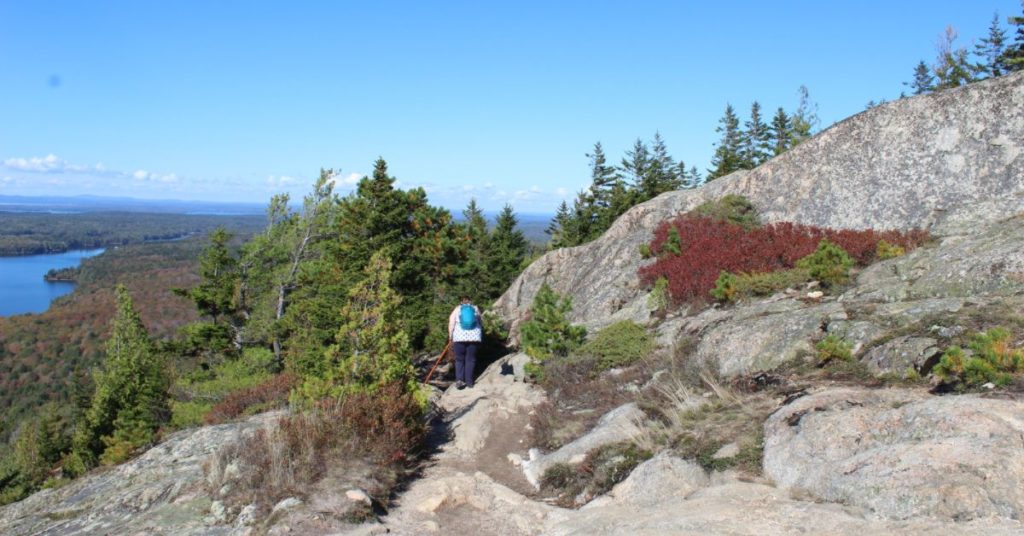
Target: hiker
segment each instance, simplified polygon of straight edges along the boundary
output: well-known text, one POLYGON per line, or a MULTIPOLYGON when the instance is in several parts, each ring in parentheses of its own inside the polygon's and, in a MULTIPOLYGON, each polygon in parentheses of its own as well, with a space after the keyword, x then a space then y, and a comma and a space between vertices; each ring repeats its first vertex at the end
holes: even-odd
POLYGON ((480 311, 471 301, 468 296, 462 296, 460 305, 456 306, 450 315, 448 324, 449 340, 453 343, 455 359, 456 385, 457 389, 472 388, 474 384, 474 371, 477 351, 482 339, 482 329, 480 319, 480 311))

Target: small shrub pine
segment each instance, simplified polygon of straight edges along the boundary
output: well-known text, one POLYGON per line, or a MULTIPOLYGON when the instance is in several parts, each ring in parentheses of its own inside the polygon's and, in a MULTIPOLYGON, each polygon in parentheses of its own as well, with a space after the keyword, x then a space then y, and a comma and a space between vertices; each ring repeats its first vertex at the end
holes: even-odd
POLYGON ((581 345, 586 337, 586 329, 581 326, 571 325, 566 316, 573 310, 570 297, 562 298, 545 282, 538 291, 530 308, 530 319, 522 324, 521 331, 521 342, 525 352, 533 359, 527 371, 537 378, 543 374, 542 363, 552 357, 564 357, 581 345))
POLYGON ((847 362, 852 361, 852 350, 850 345, 834 334, 830 334, 816 344, 817 356, 817 361, 819 366, 824 366, 834 362, 847 362))
POLYGON ((806 270, 811 278, 818 280, 825 286, 830 287, 843 284, 848 281, 850 270, 855 263, 846 251, 836 244, 824 238, 818 245, 814 253, 797 261, 797 267, 806 270))
POLYGON ((969 346, 973 353, 969 356, 960 346, 951 346, 944 352, 936 366, 932 370, 933 374, 945 383, 956 384, 960 389, 980 386, 988 382, 998 386, 1010 384, 1014 374, 1024 373, 1024 350, 1011 347, 1011 333, 1003 328, 992 328, 987 331, 973 335, 969 346))

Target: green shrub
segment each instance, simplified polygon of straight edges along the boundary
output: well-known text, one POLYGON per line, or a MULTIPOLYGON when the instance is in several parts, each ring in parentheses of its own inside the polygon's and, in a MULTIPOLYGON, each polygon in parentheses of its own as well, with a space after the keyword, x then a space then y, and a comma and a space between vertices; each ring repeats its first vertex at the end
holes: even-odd
POLYGON ((677 227, 673 227, 669 229, 667 239, 661 248, 663 252, 679 255, 682 253, 682 238, 677 227))
POLYGON ((730 194, 718 200, 704 203, 692 211, 698 215, 732 223, 748 229, 760 226, 760 221, 756 209, 748 199, 740 195, 730 194))
POLYGON ((737 276, 726 271, 722 271, 715 283, 715 287, 709 292, 715 299, 724 302, 728 302, 735 301, 738 297, 737 280, 737 276))
POLYGON ((599 331, 593 338, 582 345, 575 353, 585 356, 595 358, 597 370, 606 370, 617 367, 627 366, 650 354, 654 348, 654 342, 650 335, 644 327, 627 320, 610 325, 599 331))
POLYGON ((899 245, 893 244, 883 239, 879 241, 876 247, 876 258, 879 260, 885 260, 903 256, 906 252, 905 248, 899 245))
POLYGON ((564 357, 581 345, 586 337, 586 329, 581 326, 572 325, 565 316, 572 310, 571 298, 562 298, 545 283, 538 290, 530 309, 530 319, 522 324, 521 331, 521 342, 525 351, 532 359, 526 371, 539 380, 543 373, 541 364, 552 357, 564 357))
POLYGON ((639 247, 639 252, 642 259, 648 259, 652 256, 652 252, 649 244, 645 243, 641 243, 639 247))
POLYGON ((816 251, 797 262, 797 268, 807 270, 809 276, 828 287, 843 284, 848 281, 850 270, 854 264, 853 259, 839 246, 825 239, 820 241, 816 251))
POLYGON ((270 379, 275 365, 274 355, 270 350, 263 348, 246 348, 240 356, 228 359, 204 370, 199 368, 179 378, 174 384, 172 391, 175 397, 171 404, 171 425, 176 428, 201 425, 204 421, 204 417, 214 405, 226 399, 233 393, 249 389, 270 379))
POLYGON ((725 302, 735 301, 741 298, 749 296, 768 296, 780 291, 806 283, 810 278, 807 269, 795 268, 788 270, 781 270, 770 272, 748 273, 734 274, 722 271, 716 283, 715 288, 711 290, 711 294, 715 299, 725 302))
POLYGON ((1006 385, 1011 382, 1014 374, 1024 371, 1024 350, 1011 348, 1011 334, 1003 328, 993 328, 985 332, 979 333, 973 336, 969 346, 973 352, 969 357, 960 346, 951 346, 944 353, 932 371, 942 382, 956 384, 960 387, 976 387, 990 382, 996 385, 1006 385))
POLYGON ((647 306, 656 313, 661 313, 667 310, 671 304, 668 288, 668 278, 661 277, 656 280, 648 297, 647 306))
POLYGON ((817 361, 820 367, 835 361, 849 362, 853 360, 851 346, 836 335, 830 334, 821 341, 816 344, 817 354, 817 361))
POLYGON ((205 416, 214 405, 209 402, 171 400, 171 426, 174 428, 184 428, 194 426, 198 426, 202 424, 205 416))

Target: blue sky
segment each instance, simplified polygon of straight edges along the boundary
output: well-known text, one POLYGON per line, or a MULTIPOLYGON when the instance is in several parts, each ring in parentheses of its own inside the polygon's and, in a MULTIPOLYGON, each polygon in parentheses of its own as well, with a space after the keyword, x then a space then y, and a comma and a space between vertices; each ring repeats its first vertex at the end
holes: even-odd
POLYGON ((435 203, 459 209, 473 195, 490 210, 510 201, 520 212, 548 212, 589 181, 586 154, 598 139, 616 162, 637 136, 648 138, 659 130, 675 157, 705 170, 713 150, 716 123, 727 101, 745 113, 754 99, 770 110, 796 107, 798 86, 808 86, 824 126, 862 110, 868 101, 898 96, 918 59, 932 60, 937 35, 949 24, 960 30, 959 44, 969 46, 985 34, 994 10, 1005 16, 1022 12, 1018 0, 941 1, 559 2, 61 2, 25 0, 0 2, 0 195, 122 195, 150 198, 262 201, 280 190, 301 196, 322 166, 339 169, 343 191, 382 154, 403 186, 425 186, 435 203))

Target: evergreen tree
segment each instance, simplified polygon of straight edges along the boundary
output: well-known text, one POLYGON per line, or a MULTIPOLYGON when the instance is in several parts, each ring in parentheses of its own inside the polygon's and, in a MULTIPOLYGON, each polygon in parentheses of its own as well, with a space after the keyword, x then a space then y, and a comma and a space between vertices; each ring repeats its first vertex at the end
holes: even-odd
POLYGON ((613 166, 609 165, 600 142, 596 142, 592 153, 587 154, 591 171, 591 185, 589 189, 589 193, 593 200, 593 204, 596 211, 608 210, 612 203, 612 197, 615 186, 621 180, 613 166))
POLYGON ((779 107, 772 121, 769 131, 769 137, 772 154, 776 156, 788 150, 791 145, 791 137, 792 127, 790 119, 783 108, 779 107))
POLYGON ((988 36, 979 40, 975 47, 975 55, 983 60, 977 67, 977 71, 989 77, 999 77, 1007 71, 1004 62, 1004 54, 1006 50, 1006 33, 1001 27, 998 12, 996 12, 990 25, 988 36))
POLYGON ((485 290, 485 295, 496 298, 502 294, 520 273, 522 264, 528 253, 528 243, 521 230, 517 228, 518 221, 511 206, 506 204, 497 218, 489 239, 490 246, 487 257, 487 273, 481 285, 485 290))
MULTIPOLYGON (((1008 22, 1016 28, 1013 44, 1006 49, 1002 57, 1002 64, 1007 72, 1012 72, 1024 70, 1024 14, 1017 16, 1012 16, 1008 18, 1008 22)), ((1022 9, 1024 9, 1024 0, 1021 1, 1022 9)))
POLYGON ((215 325, 223 316, 231 314, 234 310, 234 297, 239 277, 237 260, 227 246, 233 236, 223 228, 218 228, 209 236, 209 244, 199 257, 199 274, 201 281, 197 286, 187 290, 175 289, 176 293, 190 298, 195 304, 200 314, 211 317, 215 325))
POLYGON ((792 146, 798 145, 812 136, 819 123, 819 119, 817 115, 817 106, 814 102, 810 100, 809 91, 806 86, 800 86, 798 93, 800 97, 798 106, 796 111, 791 117, 791 133, 790 138, 792 146))
MULTIPOLYGON (((647 164, 641 173, 639 180, 635 187, 638 191, 640 202, 653 198, 665 192, 679 189, 682 185, 674 159, 669 155, 666 144, 660 133, 656 132, 653 139, 651 149, 647 159, 647 164)), ((634 152, 638 149, 635 145, 634 152)))
POLYGON ((651 158, 649 149, 645 143, 638 137, 631 150, 627 150, 620 164, 620 169, 627 181, 627 187, 638 190, 648 172, 651 158))
POLYGON ((169 383, 162 360, 152 347, 145 329, 134 308, 132 300, 125 287, 119 285, 116 290, 117 308, 114 318, 112 331, 106 345, 106 355, 101 369, 95 373, 95 389, 90 406, 74 437, 73 458, 68 468, 73 473, 79 473, 101 461, 105 463, 116 463, 126 458, 136 449, 152 441, 159 426, 166 420, 168 413, 168 391, 169 383))
POLYGON ((754 100, 749 120, 745 122, 745 129, 742 136, 743 145, 741 151, 744 168, 751 169, 756 167, 769 159, 771 155, 771 133, 768 126, 763 121, 760 104, 754 100))
POLYGON ((400 306, 401 298, 391 287, 389 282, 392 277, 392 263, 383 252, 376 252, 365 267, 363 280, 353 287, 341 312, 341 325, 336 336, 337 343, 328 348, 322 362, 308 371, 301 386, 296 390, 294 399, 300 402, 311 403, 326 397, 341 398, 354 393, 373 392, 390 383, 403 384, 409 392, 418 392, 414 369, 410 359, 411 352, 408 337, 402 327, 400 306))
POLYGON ((742 134, 739 121, 732 106, 727 104, 724 115, 719 121, 720 125, 716 130, 721 136, 711 162, 712 168, 708 170, 708 181, 712 180, 729 174, 743 168, 742 145, 742 134))
POLYGON ((552 249, 556 249, 564 246, 565 240, 565 231, 570 224, 571 215, 567 203, 564 199, 557 209, 555 215, 544 232, 550 236, 549 244, 552 249))
POLYGON ((919 95, 931 92, 935 89, 934 80, 935 80, 931 70, 923 60, 918 63, 914 70, 914 77, 912 82, 903 83, 912 89, 914 95, 919 95))
POLYGON ((950 25, 937 42, 937 57, 933 70, 937 81, 936 90, 958 87, 975 81, 975 67, 968 61, 968 51, 964 48, 954 48, 954 43, 958 36, 957 31, 950 25))
POLYGON ((529 312, 529 319, 521 325, 521 343, 524 350, 533 360, 532 374, 537 375, 542 371, 537 365, 552 357, 565 357, 573 350, 581 345, 586 335, 586 329, 581 326, 572 325, 566 317, 572 312, 572 303, 569 297, 562 298, 552 290, 548 283, 543 283, 532 302, 529 312))

